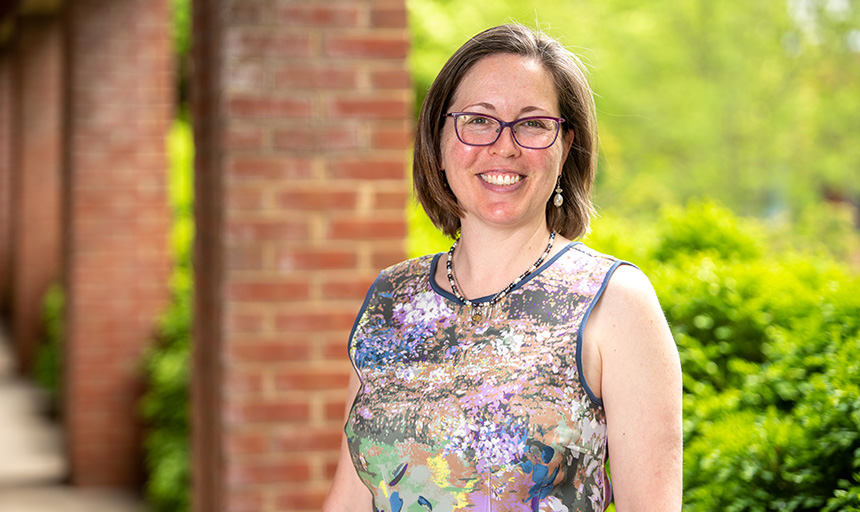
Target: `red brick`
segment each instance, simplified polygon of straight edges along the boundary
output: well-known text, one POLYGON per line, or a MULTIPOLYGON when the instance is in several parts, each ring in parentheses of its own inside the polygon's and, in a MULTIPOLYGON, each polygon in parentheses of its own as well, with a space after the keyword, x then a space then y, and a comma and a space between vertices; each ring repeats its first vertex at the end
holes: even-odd
POLYGON ((276 388, 281 391, 298 391, 340 389, 346 390, 349 380, 349 376, 344 372, 310 368, 304 368, 300 369, 295 369, 285 370, 275 375, 274 380, 276 388))
POLYGON ((259 246, 234 246, 229 248, 228 247, 225 263, 226 268, 233 270, 259 270, 264 268, 264 254, 263 249, 259 246))
POLYGON ((386 149, 397 149, 404 150, 409 148, 413 141, 413 133, 412 129, 406 128, 381 128, 373 131, 371 138, 371 145, 373 148, 386 149))
POLYGON ((317 27, 326 28, 339 28, 355 26, 359 19, 359 7, 355 5, 308 5, 284 4, 277 10, 275 22, 280 25, 289 26, 317 27))
POLYGON ((264 501, 263 496, 257 488, 252 490, 232 490, 226 494, 225 501, 225 510, 231 512, 258 512, 264 509, 264 501))
POLYGON ((322 509, 322 504, 326 497, 327 491, 320 489, 301 489, 303 490, 284 491, 279 493, 275 499, 275 503, 278 510, 300 511, 317 511, 322 509))
POLYGON ((337 464, 338 464, 337 460, 331 460, 324 463, 323 471, 323 475, 326 480, 329 481, 334 477, 337 468, 337 464))
POLYGON ((328 420, 345 420, 346 406, 346 399, 342 400, 330 400, 325 402, 324 407, 324 418, 328 420))
POLYGON ((348 58, 363 58, 402 59, 408 56, 409 46, 408 39, 404 36, 398 36, 390 37, 371 35, 332 35, 324 43, 325 56, 348 58))
POLYGON ((322 336, 320 340, 317 343, 323 359, 340 363, 349 359, 348 354, 348 341, 341 335, 331 336, 322 336))
POLYGON ((290 311, 278 314, 275 318, 275 326, 279 331, 292 332, 302 332, 311 331, 315 332, 335 330, 344 330, 348 331, 353 325, 357 310, 348 312, 328 310, 330 311, 290 311))
POLYGON ((264 200, 263 191, 257 187, 231 187, 226 191, 227 197, 227 206, 234 210, 244 210, 259 211, 263 209, 264 200))
POLYGON ((302 428, 296 429, 292 429, 272 435, 272 450, 279 452, 296 452, 322 450, 334 450, 339 449, 343 435, 343 431, 338 428, 310 429, 302 428))
POLYGON ((276 199, 276 203, 279 208, 293 210, 350 210, 355 208, 357 201, 357 197, 356 192, 352 191, 324 190, 290 190, 277 194, 276 199))
POLYGON ((234 221, 228 227, 229 240, 232 242, 246 241, 250 242, 271 241, 278 241, 304 239, 308 237, 309 229, 306 222, 302 222, 282 220, 261 220, 259 221, 234 221))
POLYGON ((323 298, 328 299, 352 299, 363 300, 365 297, 369 288, 373 281, 373 278, 351 278, 347 279, 335 279, 327 280, 323 285, 323 298))
POLYGON ((311 39, 309 34, 296 34, 273 29, 268 31, 254 31, 242 28, 232 30, 228 33, 225 45, 227 57, 250 58, 257 58, 264 57, 273 58, 296 57, 311 57, 311 39))
POLYGON ((371 97, 367 98, 341 98, 332 100, 329 105, 327 114, 331 117, 337 117, 369 119, 403 119, 410 115, 410 103, 402 99, 389 99, 377 97, 371 97))
POLYGON ((265 143, 265 136, 263 130, 257 128, 245 126, 234 126, 227 131, 225 144, 227 149, 234 150, 260 149, 264 147, 265 143))
POLYGON ((404 220, 366 219, 338 219, 332 221, 330 227, 329 234, 333 239, 346 240, 371 240, 394 239, 402 239, 406 234, 406 226, 404 220))
POLYGON ((256 431, 254 432, 231 433, 227 438, 227 451, 229 455, 246 454, 254 454, 267 453, 270 449, 269 435, 265 434, 256 431))
POLYGON ((350 269, 355 267, 357 262, 357 254, 353 251, 342 249, 307 249, 297 248, 295 249, 281 249, 277 251, 276 256, 277 268, 281 270, 318 270, 341 269, 350 269))
POLYGON ((411 195, 405 191, 399 191, 397 192, 377 192, 375 196, 374 205, 374 209, 377 210, 390 209, 400 211, 404 211, 411 195))
POLYGON ((307 99, 262 97, 233 97, 228 100, 228 113, 237 118, 254 118, 258 119, 269 118, 309 118, 311 114, 311 102, 307 99))
POLYGON ((371 77, 371 83, 375 89, 408 89, 411 85, 411 76, 408 70, 404 69, 395 69, 393 70, 380 70, 372 72, 371 77))
POLYGON ((375 268, 385 268, 405 260, 406 256, 405 250, 401 249, 396 250, 374 250, 371 256, 371 265, 375 268))
POLYGON ((261 484, 266 483, 281 484, 285 482, 296 483, 308 481, 311 473, 309 461, 254 461, 241 460, 233 462, 232 467, 228 469, 228 479, 231 484, 239 485, 248 484, 261 484))
POLYGON ((309 283, 306 281, 285 281, 273 282, 269 278, 264 282, 234 282, 229 285, 227 293, 228 300, 252 302, 287 302, 301 300, 305 300, 309 298, 309 283))
POLYGON ((263 316, 256 312, 235 312, 235 311, 227 316, 227 322, 226 329, 231 332, 246 332, 250 333, 261 332, 263 329, 263 316))
POLYGON ((230 357, 239 362, 271 362, 304 361, 309 360, 309 347, 307 344, 289 343, 277 340, 270 340, 266 341, 261 341, 237 343, 233 344, 230 348, 230 357))
POLYGON ((230 395, 239 394, 257 396, 262 392, 264 385, 264 376, 258 371, 240 370, 232 370, 227 376, 224 383, 225 388, 230 395))
POLYGON ((384 180, 402 180, 406 174, 406 164, 404 160, 400 159, 377 159, 373 160, 367 159, 353 159, 349 160, 335 160, 330 162, 328 166, 329 174, 332 178, 343 179, 384 180))
POLYGON ((317 90, 322 89, 355 89, 358 85, 358 74, 355 69, 338 67, 311 67, 300 64, 290 65, 275 72, 276 88, 307 89, 317 90))
POLYGON ((374 7, 371 11, 371 26, 381 28, 406 28, 408 24, 407 10, 404 5, 397 7, 374 7))
POLYGON ((230 406, 231 411, 229 415, 232 423, 246 424, 251 423, 260 423, 306 421, 310 418, 310 407, 307 402, 285 401, 256 401, 244 403, 234 404, 230 406))
POLYGON ((228 19, 237 25, 252 24, 260 24, 273 19, 274 11, 272 2, 264 1, 245 0, 241 2, 232 2, 229 7, 227 13, 228 19))
POLYGON ((250 156, 246 157, 233 157, 229 167, 231 174, 239 178, 262 178, 275 180, 294 179, 305 179, 310 178, 312 171, 312 163, 310 159, 270 156, 250 156))
POLYGON ((355 149, 359 147, 358 135, 355 127, 330 126, 326 127, 310 127, 283 129, 276 130, 274 134, 274 148, 279 149, 313 152, 323 150, 340 150, 355 149))

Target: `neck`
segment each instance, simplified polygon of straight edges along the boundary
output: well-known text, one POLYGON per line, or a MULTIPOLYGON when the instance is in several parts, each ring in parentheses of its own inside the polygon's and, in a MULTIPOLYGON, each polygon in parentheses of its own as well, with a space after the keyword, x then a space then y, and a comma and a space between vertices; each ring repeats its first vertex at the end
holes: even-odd
MULTIPOLYGON (((460 239, 453 257, 453 263, 460 290, 465 297, 472 299, 495 294, 507 286, 533 264, 546 249, 550 236, 550 232, 545 222, 527 229, 510 230, 478 229, 466 223, 462 226, 460 239)), ((557 235, 552 252, 546 257, 548 259, 566 245, 566 240, 557 235)), ((447 284, 447 274, 444 281, 437 278, 437 282, 447 284)))

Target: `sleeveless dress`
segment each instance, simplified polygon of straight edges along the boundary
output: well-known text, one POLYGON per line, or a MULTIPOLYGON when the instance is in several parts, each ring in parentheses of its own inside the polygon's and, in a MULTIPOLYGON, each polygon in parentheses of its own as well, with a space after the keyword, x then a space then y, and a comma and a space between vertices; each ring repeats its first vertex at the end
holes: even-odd
POLYGON ((592 392, 581 373, 582 332, 588 317, 620 262, 574 241, 520 283, 481 321, 473 322, 471 309, 435 283, 434 274, 444 253, 409 260, 382 271, 370 289, 350 335, 349 354, 361 382, 345 426, 349 452, 358 475, 373 495, 374 510, 387 512, 414 511, 604 511, 612 496, 605 468, 607 430, 603 404, 592 392))

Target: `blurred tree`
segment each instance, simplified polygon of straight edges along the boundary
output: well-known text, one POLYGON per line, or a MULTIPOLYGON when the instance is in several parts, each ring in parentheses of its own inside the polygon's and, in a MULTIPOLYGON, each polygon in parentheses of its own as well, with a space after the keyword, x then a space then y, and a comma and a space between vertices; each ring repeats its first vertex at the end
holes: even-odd
POLYGON ((601 132, 602 156, 596 198, 597 205, 631 213, 656 212, 660 204, 682 202, 693 196, 710 195, 737 211, 748 214, 796 217, 807 205, 820 202, 823 189, 834 190, 854 202, 860 197, 860 147, 852 136, 860 125, 860 2, 854 0, 789 0, 785 2, 713 2, 705 0, 634 2, 627 0, 588 2, 581 0, 502 0, 491 3, 463 0, 409 0, 413 36, 412 65, 419 103, 445 59, 470 36, 491 25, 512 21, 538 27, 559 39, 588 63, 595 91, 601 132))

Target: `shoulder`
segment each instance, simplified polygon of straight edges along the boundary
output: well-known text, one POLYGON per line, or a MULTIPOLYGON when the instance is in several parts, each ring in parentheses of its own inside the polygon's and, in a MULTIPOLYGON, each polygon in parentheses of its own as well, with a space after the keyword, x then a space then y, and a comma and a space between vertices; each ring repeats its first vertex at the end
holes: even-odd
POLYGON ((434 260, 438 255, 431 254, 409 259, 390 266, 380 271, 370 288, 367 295, 383 293, 396 293, 397 290, 414 290, 419 287, 422 282, 427 281, 432 269, 434 260))
POLYGON ((380 272, 380 276, 400 276, 426 272, 430 267, 438 254, 430 254, 405 260, 390 266, 384 269, 380 272))
POLYGON ((632 265, 623 264, 618 266, 609 278, 592 322, 593 333, 604 357, 620 348, 623 354, 633 354, 628 345, 650 340, 657 343, 665 343, 672 340, 666 320, 653 286, 643 272, 632 265))

